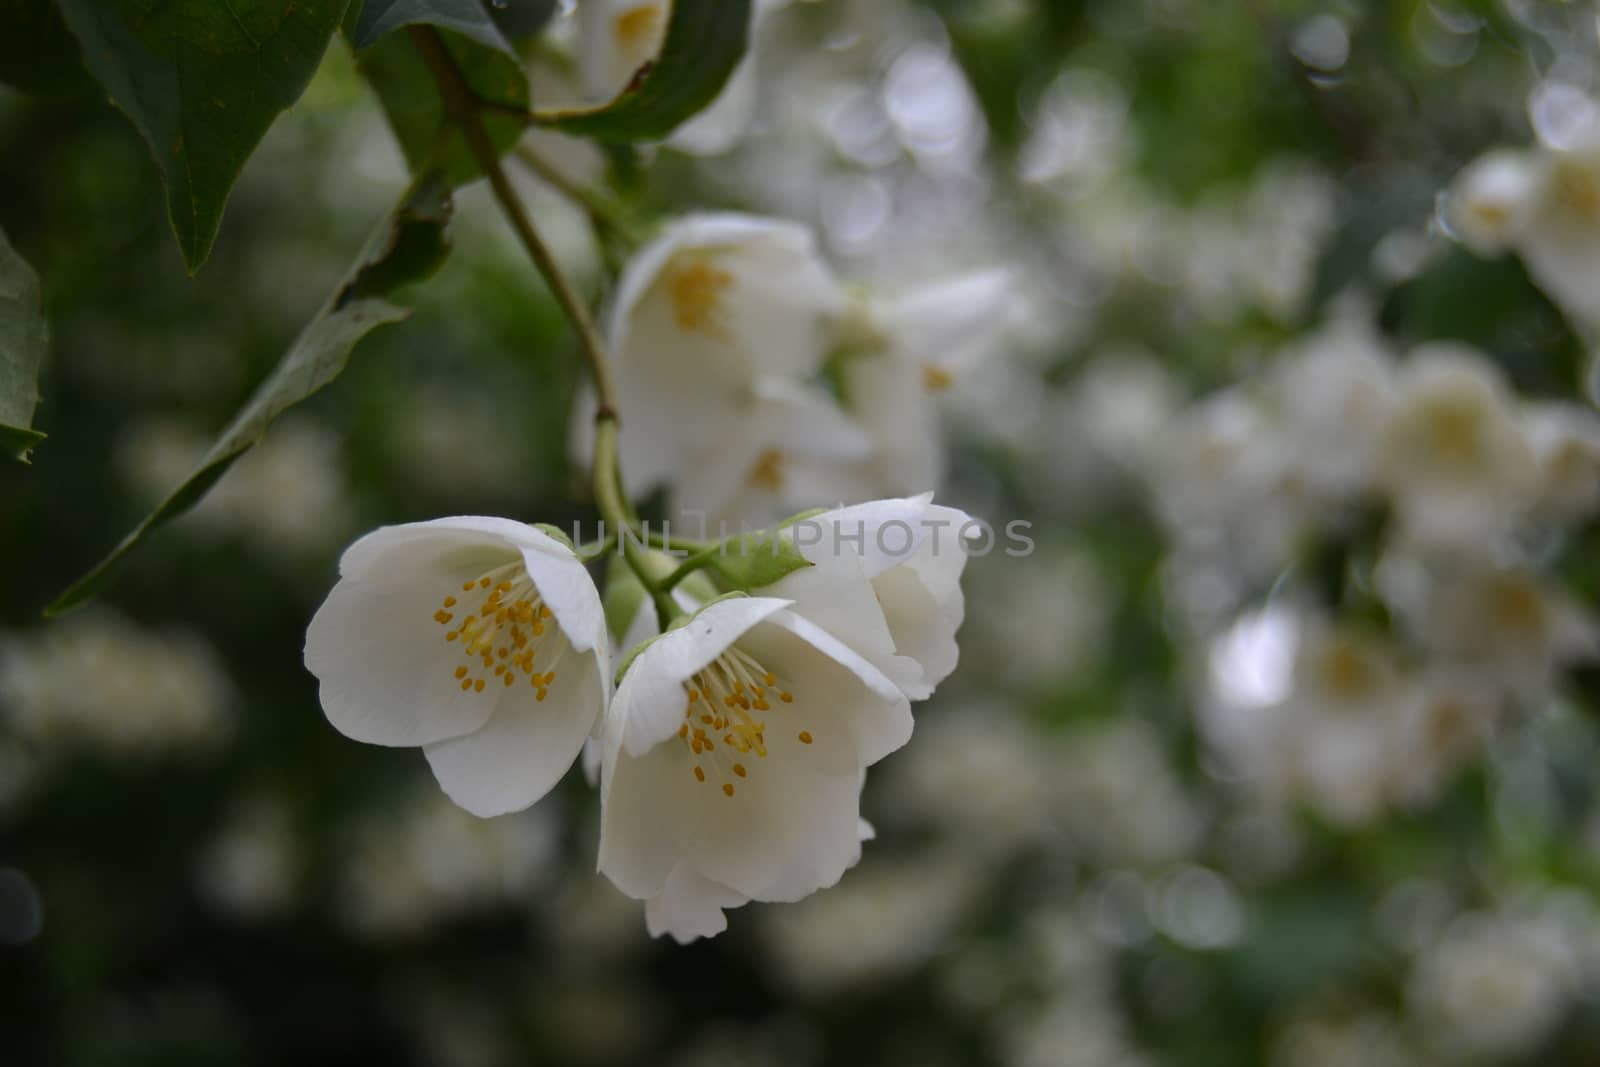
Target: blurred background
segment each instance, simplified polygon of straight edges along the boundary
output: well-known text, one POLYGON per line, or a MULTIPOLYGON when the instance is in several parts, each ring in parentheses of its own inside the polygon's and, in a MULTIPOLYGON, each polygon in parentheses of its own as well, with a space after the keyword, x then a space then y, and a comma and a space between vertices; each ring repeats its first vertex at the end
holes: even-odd
MULTIPOLYGON (((343 545, 372 526, 454 514, 502 514, 566 525, 593 517, 584 474, 565 458, 580 365, 568 329, 479 187, 461 194, 452 256, 436 280, 407 292, 415 317, 364 341, 341 380, 279 422, 198 510, 153 537, 99 602, 46 625, 39 610, 162 499, 321 302, 406 180, 404 163, 341 41, 248 166, 207 269, 187 278, 166 223, 159 179, 130 124, 93 92, 0 96, 0 226, 44 279, 52 339, 33 466, 0 464, 0 1063, 26 1065, 328 1064, 1015 1065, 1019 1067, 1329 1067, 1600 1062, 1600 678, 1576 661, 1600 579, 1588 501, 1542 523, 1529 556, 1539 600, 1498 601, 1512 630, 1536 616, 1534 648, 1502 669, 1517 697, 1460 738, 1429 718, 1427 758, 1328 711, 1303 650, 1323 656, 1323 690, 1363 691, 1437 653, 1442 622, 1411 623, 1383 506, 1307 514, 1292 479, 1251 480, 1293 441, 1322 456, 1309 412, 1268 433, 1236 401, 1283 390, 1314 411, 1323 386, 1280 371, 1320 345, 1376 351, 1443 339, 1473 345, 1523 402, 1587 405, 1588 329, 1545 297, 1516 257, 1479 258, 1452 241, 1437 201, 1459 170, 1491 147, 1554 141, 1600 83, 1594 7, 1550 0, 800 0, 762 5, 745 98, 714 127, 616 166, 581 143, 541 138, 538 151, 639 221, 703 206, 777 214, 810 223, 840 275, 881 292, 994 265, 1017 272, 1007 347, 942 397, 950 451, 941 499, 995 522, 1031 520, 1034 554, 972 561, 961 669, 919 713, 916 737, 870 775, 863 804, 879 835, 841 885, 794 906, 747 905, 721 937, 685 948, 647 938, 641 909, 592 870, 599 803, 578 775, 528 813, 480 822, 448 804, 415 752, 352 745, 326 723, 300 658, 306 622, 332 583, 343 545)), ((600 299, 614 251, 571 200, 524 169, 517 177, 565 262, 600 299)), ((1513 638, 1445 649, 1476 667, 1516 644, 1513 638)))

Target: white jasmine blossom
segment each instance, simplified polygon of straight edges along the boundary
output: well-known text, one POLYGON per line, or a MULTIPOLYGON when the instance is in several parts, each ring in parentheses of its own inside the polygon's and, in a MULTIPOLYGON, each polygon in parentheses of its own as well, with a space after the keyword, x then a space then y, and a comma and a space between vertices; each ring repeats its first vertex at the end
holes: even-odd
POLYGON ((600 870, 628 895, 646 901, 650 931, 685 941, 719 932, 727 926, 722 911, 751 900, 794 901, 833 884, 859 857, 864 828, 857 810, 864 769, 906 742, 912 729, 909 705, 895 684, 823 629, 792 612, 786 599, 738 597, 716 601, 638 651, 620 680, 608 722, 603 770, 600 870))
POLYGON ((1282 356, 1270 374, 1264 399, 1275 426, 1277 442, 1289 450, 1287 478, 1298 482, 1322 501, 1347 502, 1350 497, 1370 489, 1374 480, 1374 443, 1391 410, 1394 373, 1393 361, 1365 321, 1333 321, 1282 356))
POLYGON ((892 299, 868 299, 856 304, 843 327, 845 349, 839 366, 846 409, 870 431, 877 449, 871 462, 876 480, 887 491, 903 493, 942 483, 944 449, 938 399, 965 376, 1000 352, 1006 342, 1015 313, 1014 280, 1007 270, 989 270, 928 284, 892 299))
POLYGON ((1492 679, 1502 689, 1535 703, 1548 692, 1555 670, 1563 664, 1591 660, 1600 652, 1600 626, 1570 595, 1535 572, 1519 568, 1451 561, 1424 569, 1425 577, 1412 589, 1392 593, 1394 603, 1420 643, 1440 655, 1472 666, 1492 679))
POLYGON ((337 907, 346 922, 357 931, 373 937, 405 936, 425 929, 436 922, 492 907, 518 904, 550 874, 558 841, 556 827, 544 808, 493 818, 476 818, 428 787, 411 791, 401 801, 370 813, 348 829, 341 853, 337 907))
POLYGON ((0 726, 37 746, 41 754, 80 747, 139 762, 170 753, 214 751, 232 733, 234 689, 215 650, 200 636, 186 631, 147 629, 104 607, 97 607, 41 630, 0 635, 0 726))
POLYGON ((1537 486, 1538 465, 1519 423, 1511 394, 1500 373, 1479 354, 1463 346, 1438 343, 1416 348, 1399 368, 1391 412, 1379 430, 1375 461, 1381 484, 1387 490, 1406 532, 1421 542, 1482 545, 1505 533, 1510 520, 1528 505, 1537 486))
MULTIPOLYGON (((792 481, 805 492, 824 491, 801 506, 829 498, 824 478, 805 488, 807 464, 861 460, 872 449, 871 439, 842 416, 824 390, 812 383, 826 355, 832 323, 843 305, 838 285, 816 252, 810 231, 794 223, 735 214, 705 214, 682 218, 636 256, 623 273, 609 320, 608 338, 618 369, 618 405, 629 431, 621 436, 621 461, 630 494, 688 475, 698 480, 682 489, 680 504, 718 517, 741 489, 767 490, 781 496, 792 481)), ((573 426, 580 451, 587 450, 590 420, 584 416, 573 426)))
MULTIPOLYGON (((278 423, 260 444, 245 454, 185 520, 201 531, 233 533, 268 551, 294 557, 317 553, 350 528, 349 493, 342 477, 338 439, 325 428, 303 417, 291 416, 278 423)), ((152 503, 160 502, 195 469, 205 455, 210 439, 196 428, 171 419, 153 419, 139 425, 121 442, 119 459, 129 482, 140 496, 152 503)))
POLYGON ((1537 185, 1537 170, 1527 153, 1511 150, 1499 150, 1487 154, 1467 166, 1456 178, 1447 194, 1444 217, 1454 235, 1480 256, 1491 257, 1503 253, 1522 234, 1537 185))
POLYGON ((247 798, 236 806, 196 863, 196 878, 200 891, 215 905, 245 919, 261 919, 281 915, 293 907, 299 895, 306 866, 303 846, 296 834, 292 811, 282 797, 263 793, 247 798))
POLYGON ((1600 263, 1600 149, 1590 137, 1562 146, 1541 146, 1523 151, 1498 149, 1480 158, 1459 174, 1448 195, 1445 218, 1453 233, 1477 254, 1488 256, 1510 249, 1521 257, 1537 284, 1567 313, 1590 324, 1600 319, 1600 285, 1596 281, 1596 265, 1600 263))
POLYGON ((1591 408, 1569 403, 1529 404, 1524 410, 1524 429, 1539 466, 1541 477, 1537 506, 1542 517, 1569 522, 1590 515, 1600 503, 1600 416, 1591 408))
POLYGON ((967 539, 973 535, 974 522, 964 511, 932 504, 932 492, 918 497, 880 500, 833 510, 799 520, 784 532, 810 565, 761 590, 763 595, 793 600, 795 612, 825 629, 898 683, 910 699, 923 700, 955 669, 959 655, 956 637, 966 611, 960 580, 968 559, 967 539))
POLYGON ((1412 1011, 1427 1028, 1432 1045, 1457 1057, 1482 1055, 1527 1060, 1561 1023, 1581 987, 1582 963, 1569 932, 1545 917, 1485 912, 1461 916, 1417 959, 1407 991, 1412 1011))
POLYGON ((539 530, 504 518, 459 517, 380 529, 354 543, 341 560, 341 578, 307 629, 306 664, 319 679, 322 707, 336 729, 355 740, 388 746, 421 746, 440 784, 456 803, 485 817, 528 807, 549 791, 572 763, 603 713, 610 686, 609 650, 600 598, 583 564, 570 547, 539 530))
POLYGON ((969 916, 985 884, 985 868, 979 855, 958 848, 941 850, 912 860, 868 864, 833 890, 784 909, 767 909, 761 916, 761 933, 783 982, 813 997, 868 987, 901 976, 933 958, 969 916))

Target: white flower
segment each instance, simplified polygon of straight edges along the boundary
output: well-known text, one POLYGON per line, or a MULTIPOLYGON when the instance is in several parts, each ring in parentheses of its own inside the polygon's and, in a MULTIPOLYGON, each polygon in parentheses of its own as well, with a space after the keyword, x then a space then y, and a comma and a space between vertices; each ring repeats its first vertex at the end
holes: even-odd
POLYGON ((1413 806, 1433 801, 1450 776, 1482 755, 1492 738, 1504 710, 1503 695, 1492 679, 1481 672, 1437 667, 1413 682, 1411 691, 1391 732, 1391 790, 1396 801, 1413 806))
POLYGON ((1517 418, 1513 397, 1497 369, 1470 348, 1437 342, 1416 348, 1399 368, 1392 411, 1381 427, 1374 461, 1380 483, 1387 491, 1407 533, 1424 542, 1477 545, 1504 533, 1510 519, 1530 503, 1537 486, 1538 466, 1517 418))
POLYGON ((1541 512, 1557 520, 1573 520, 1590 514, 1600 502, 1600 418, 1592 409, 1571 403, 1528 405, 1524 412, 1524 425, 1528 440, 1538 461, 1542 477, 1538 502, 1541 512))
POLYGON ((763 595, 793 600, 795 612, 825 629, 898 683, 911 700, 925 699, 956 667, 959 654, 956 637, 966 612, 960 580, 968 559, 965 540, 972 535, 973 519, 957 509, 932 505, 932 492, 917 497, 872 501, 800 519, 782 532, 811 564, 762 589, 763 595))
POLYGON ((918 714, 918 743, 887 768, 885 811, 892 812, 896 825, 918 825, 958 839, 964 848, 987 857, 1009 855, 1011 850, 1051 840, 1058 811, 1054 786, 1061 776, 1053 748, 1041 744, 1039 735, 1010 705, 995 703, 953 705, 948 711, 918 714))
MULTIPOLYGON (((765 489, 781 495, 792 481, 805 491, 807 464, 859 460, 871 449, 871 438, 844 418, 827 392, 812 382, 821 368, 842 297, 807 228, 783 221, 733 214, 706 214, 682 218, 636 256, 622 274, 607 330, 618 373, 618 403, 625 430, 620 439, 622 465, 630 494, 680 480, 680 504, 716 516, 743 488, 765 489)), ((579 453, 587 451, 591 427, 584 404, 574 430, 579 453)), ((837 489, 800 506, 836 497, 837 489)))
MULTIPOLYGON (((319 552, 347 530, 350 519, 349 494, 342 478, 338 439, 324 427, 304 417, 291 416, 278 423, 259 445, 246 453, 186 519, 198 529, 234 532, 267 550, 292 557, 319 552)), ((137 426, 121 444, 119 459, 136 491, 154 505, 185 479, 205 455, 210 441, 199 429, 170 419, 151 419, 137 426)))
POLYGON ((842 325, 847 348, 840 365, 846 408, 870 431, 878 449, 872 461, 876 480, 889 492, 909 493, 942 482, 944 453, 938 398, 969 372, 998 353, 1005 344, 1014 313, 1014 280, 1007 270, 989 270, 929 284, 890 300, 872 300, 855 306, 853 316, 842 325))
POLYGON ((1570 932, 1546 917, 1474 912, 1457 919, 1431 948, 1419 957, 1409 983, 1409 1001, 1416 1015, 1430 1026, 1430 1035, 1441 1051, 1453 1052, 1452 1062, 1471 1055, 1515 1058, 1522 1061, 1558 1028, 1581 984, 1581 963, 1570 932))
POLYGON ((608 722, 603 772, 600 868, 625 894, 645 900, 650 931, 687 941, 726 929, 722 910, 754 900, 795 901, 834 883, 858 860, 865 827, 859 817, 859 796, 865 768, 905 743, 913 726, 907 699, 890 680, 780 599, 737 597, 715 602, 638 651, 620 680, 608 722))
POLYGON ((1567 148, 1546 147, 1526 152, 1496 150, 1474 162, 1456 180, 1448 198, 1446 219, 1453 233, 1479 255, 1494 255, 1509 248, 1520 255, 1537 284, 1570 315, 1594 323, 1600 316, 1600 283, 1596 269, 1600 264, 1600 147, 1586 141, 1567 148))
POLYGON ((1600 315, 1600 171, 1600 149, 1589 147, 1571 151, 1541 152, 1536 163, 1537 190, 1514 237, 1514 244, 1539 286, 1568 313, 1593 323, 1600 315))
POLYGON ((293 906, 301 890, 306 867, 303 844, 296 837, 292 810, 279 795, 254 795, 238 803, 196 864, 196 879, 201 893, 217 907, 249 921, 284 914, 293 906))
POLYGON ((544 808, 490 819, 475 818, 429 788, 416 790, 367 814, 344 832, 336 904, 341 915, 352 928, 373 936, 402 935, 424 929, 435 921, 522 900, 552 872, 559 841, 558 825, 544 808))
POLYGON ((0 635, 0 727, 34 744, 42 754, 81 746, 136 762, 175 752, 214 752, 233 730, 233 687, 215 650, 200 635, 179 630, 148 630, 101 605, 37 631, 0 635))
POLYGON ((1320 498, 1342 503, 1352 495, 1371 488, 1374 441, 1390 410, 1394 372, 1391 359, 1365 321, 1337 321, 1308 338, 1273 367, 1267 386, 1267 403, 1279 440, 1288 451, 1289 477, 1320 498))
POLYGON ((608 100, 619 94, 643 67, 654 60, 663 43, 669 14, 668 0, 583 0, 577 6, 580 39, 578 52, 579 74, 585 96, 595 102, 608 100))
POLYGON ((1500 149, 1485 155, 1466 167, 1455 179, 1447 196, 1445 218, 1453 234, 1479 256, 1492 257, 1505 251, 1522 232, 1536 185, 1537 172, 1528 153, 1500 149))
POLYGON ((800 992, 816 997, 875 985, 904 975, 937 955, 970 913, 991 874, 982 855, 962 846, 894 862, 868 864, 831 892, 813 897, 792 908, 766 910, 760 928, 780 979, 800 992))
POLYGON ((336 729, 357 741, 390 746, 421 746, 441 786, 459 805, 482 817, 526 808, 548 792, 571 764, 604 710, 609 690, 609 652, 600 598, 583 564, 569 547, 531 526, 500 518, 460 517, 379 529, 353 544, 341 558, 341 578, 309 625, 305 663, 319 679, 322 707, 336 729))
POLYGON ((1379 579, 1387 584, 1386 596, 1421 644, 1437 653, 1473 667, 1504 690, 1535 702, 1546 693, 1558 665, 1593 658, 1600 653, 1600 627, 1572 597, 1534 571, 1469 562, 1437 563, 1403 579, 1397 576, 1404 560, 1387 561, 1379 579))

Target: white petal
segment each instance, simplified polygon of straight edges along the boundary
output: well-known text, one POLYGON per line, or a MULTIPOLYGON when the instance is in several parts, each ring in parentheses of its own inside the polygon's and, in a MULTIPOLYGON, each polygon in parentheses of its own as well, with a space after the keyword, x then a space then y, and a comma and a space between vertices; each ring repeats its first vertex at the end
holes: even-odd
POLYGON ((681 725, 685 698, 683 683, 710 663, 751 628, 788 606, 789 601, 771 598, 737 597, 710 604, 684 625, 658 638, 633 660, 619 684, 612 708, 612 717, 623 731, 621 740, 630 755, 639 756, 674 735, 681 725))
POLYGON ((788 730, 769 733, 768 753, 739 784, 736 796, 724 796, 714 781, 698 782, 692 774, 694 759, 681 741, 658 746, 639 759, 622 754, 606 772, 599 868, 627 894, 646 900, 663 892, 670 873, 682 863, 705 878, 757 900, 795 900, 835 882, 859 858, 859 775, 842 732, 818 725, 812 745, 802 745, 788 730))
POLYGON ((1446 217, 1451 231, 1479 256, 1499 255, 1511 240, 1517 237, 1529 217, 1529 210, 1538 180, 1537 170, 1528 154, 1520 152, 1498 151, 1487 154, 1467 166, 1453 181, 1446 202, 1446 217))
POLYGON ((532 526, 505 518, 480 516, 456 516, 421 522, 380 528, 354 542, 340 559, 340 575, 347 578, 391 577, 394 560, 389 554, 403 546, 450 556, 470 556, 476 551, 477 558, 490 558, 483 550, 509 548, 520 551, 533 550, 559 556, 572 554, 565 546, 532 526))
POLYGON ((858 555, 851 544, 832 541, 834 529, 806 528, 804 519, 790 534, 800 533, 800 541, 819 534, 824 540, 801 550, 814 565, 791 573, 763 590, 765 594, 793 601, 793 611, 821 627, 891 678, 903 689, 910 687, 921 692, 921 669, 916 662, 896 655, 896 643, 877 596, 858 555))
POLYGON ((919 365, 932 364, 955 374, 997 353, 1004 343, 1014 315, 1016 280, 1008 269, 994 269, 931 283, 894 300, 882 314, 884 330, 888 333, 898 355, 919 365))
MULTIPOLYGON (((927 492, 917 496, 876 500, 828 511, 797 522, 794 528, 806 531, 798 536, 804 554, 809 560, 822 553, 852 548, 859 554, 867 577, 872 578, 909 560, 932 534, 940 534, 941 544, 954 541, 955 532, 932 526, 926 521, 934 493, 927 492)), ((947 517, 936 516, 937 521, 948 521, 947 517)))
POLYGON ((943 433, 936 398, 925 388, 921 366, 887 354, 852 359, 845 364, 845 394, 850 412, 872 435, 879 449, 878 462, 886 487, 895 492, 909 493, 941 484, 944 471, 943 433))
POLYGON ((333 727, 354 740, 389 746, 416 746, 478 730, 495 708, 495 698, 461 690, 453 672, 461 657, 459 647, 445 641, 446 628, 432 618, 445 597, 492 566, 516 559, 516 549, 502 541, 469 541, 456 534, 437 530, 418 538, 403 527, 377 531, 352 547, 341 564, 346 576, 338 582, 307 628, 305 666, 320 680, 320 701, 333 727))
POLYGON ((903 686, 912 699, 926 699, 935 687, 953 672, 958 662, 959 651, 955 636, 957 627, 947 622, 939 604, 916 574, 908 568, 898 568, 882 575, 873 583, 897 651, 917 663, 921 669, 911 686, 903 686))
POLYGON ((873 450, 873 437, 840 408, 831 395, 818 387, 773 377, 757 380, 754 390, 756 402, 746 434, 784 452, 824 459, 846 460, 863 458, 873 450))
POLYGON ((822 704, 852 739, 856 768, 867 767, 904 745, 911 738, 912 718, 906 696, 883 672, 822 628, 790 610, 782 610, 763 620, 765 625, 749 634, 740 644, 772 669, 789 678, 804 678, 809 695, 805 698, 808 710, 822 704), (797 657, 794 646, 773 640, 775 630, 798 639, 804 649, 797 664, 789 663, 797 657))
MULTIPOLYGON (((859 794, 864 766, 905 741, 911 729, 910 706, 889 680, 824 632, 781 609, 743 635, 738 644, 783 678, 794 680, 795 701, 770 711, 766 733, 768 757, 753 762, 748 777, 737 778, 737 795, 725 796, 714 781, 697 781, 692 771, 697 761, 686 744, 672 739, 635 758, 616 745, 609 749, 604 785, 600 868, 626 893, 645 900, 660 894, 680 862, 704 878, 756 900, 795 900, 835 882, 860 856, 859 794), (808 731, 809 744, 798 739, 800 730, 808 731)), ((671 693, 668 714, 681 723, 681 690, 671 693)))
POLYGON ((426 746, 424 752, 439 784, 455 803, 477 816, 488 817, 524 809, 539 800, 557 783, 578 756, 604 706, 606 675, 595 653, 578 654, 569 650, 560 663, 546 700, 538 703, 534 687, 524 684, 505 687, 509 698, 501 700, 492 718, 477 732, 426 746))
POLYGON ((669 876, 662 892, 646 901, 647 928, 652 938, 669 934, 680 944, 687 944, 699 938, 716 936, 728 927, 723 910, 739 907, 748 902, 748 897, 702 877, 680 863, 669 876))
POLYGON ((562 632, 576 652, 598 651, 604 665, 609 659, 609 644, 607 640, 603 605, 596 587, 585 565, 565 546, 541 534, 555 549, 551 552, 527 548, 523 553, 524 567, 562 632))

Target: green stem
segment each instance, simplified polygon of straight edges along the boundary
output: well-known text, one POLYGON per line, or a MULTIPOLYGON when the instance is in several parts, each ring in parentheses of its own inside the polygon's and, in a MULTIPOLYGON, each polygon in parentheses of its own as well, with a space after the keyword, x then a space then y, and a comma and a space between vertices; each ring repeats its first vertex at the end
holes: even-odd
POLYGON ((623 246, 629 252, 644 243, 641 234, 625 220, 622 207, 615 199, 572 179, 538 153, 528 143, 522 143, 515 148, 516 159, 542 181, 582 209, 599 235, 623 246))
POLYGON ((653 580, 643 547, 636 536, 632 536, 637 527, 637 519, 615 476, 618 469, 617 452, 618 423, 614 417, 601 417, 597 419, 594 458, 594 494, 601 517, 618 538, 624 558, 651 597, 656 609, 659 628, 664 633, 672 621, 681 611, 669 592, 671 587, 665 588, 653 580))
POLYGON ((502 166, 499 153, 485 129, 481 113, 486 107, 472 90, 434 27, 413 25, 407 32, 436 83, 447 120, 460 130, 473 157, 489 181, 495 199, 574 328, 594 379, 597 397, 593 485, 600 516, 620 542, 626 562, 652 597, 663 633, 680 611, 672 597, 651 578, 648 561, 635 532, 638 520, 621 487, 617 442, 619 427, 614 381, 604 342, 586 303, 566 276, 536 228, 502 166))
POLYGON ((616 417, 616 393, 604 342, 585 302, 568 279, 533 223, 501 164, 500 155, 486 131, 480 112, 484 105, 466 81, 436 29, 429 26, 411 26, 407 32, 435 80, 448 120, 459 128, 474 159, 487 178, 496 199, 518 237, 576 331, 595 383, 598 401, 596 418, 616 417))
POLYGON ((717 542, 704 542, 681 538, 669 537, 659 533, 647 533, 648 543, 655 548, 685 553, 689 555, 696 555, 717 542))
POLYGON ((709 561, 701 555, 687 560, 661 581, 660 588, 665 592, 669 593, 684 580, 694 573, 703 569, 709 561))

